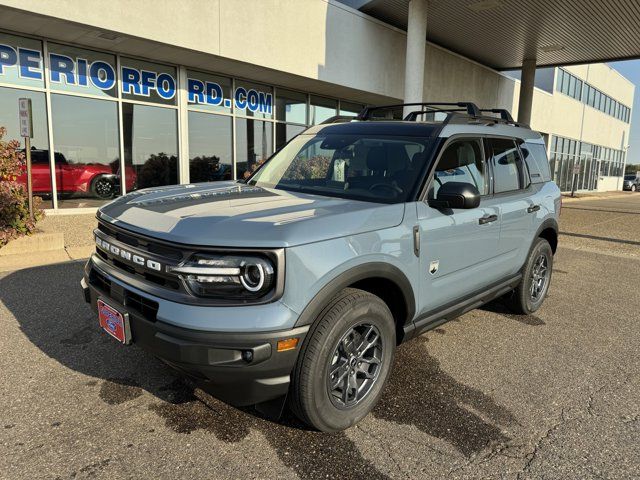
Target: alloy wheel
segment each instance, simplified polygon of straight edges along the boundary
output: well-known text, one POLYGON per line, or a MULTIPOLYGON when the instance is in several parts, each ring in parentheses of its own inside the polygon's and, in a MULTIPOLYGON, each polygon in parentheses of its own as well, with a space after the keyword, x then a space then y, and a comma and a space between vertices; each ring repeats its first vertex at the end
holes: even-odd
POLYGON ((549 274, 548 259, 545 254, 540 254, 536 259, 533 266, 531 274, 530 291, 531 299, 535 302, 539 301, 544 294, 548 283, 549 274))
POLYGON ((94 190, 97 196, 101 198, 109 198, 113 195, 114 187, 112 182, 104 178, 102 178, 95 181, 94 190))
POLYGON ((381 333, 376 326, 366 323, 362 323, 350 328, 342 337, 335 348, 334 352, 330 359, 327 381, 327 387, 330 399, 335 406, 342 409, 350 408, 360 403, 368 394, 378 378, 380 373, 383 356, 383 345, 381 333))

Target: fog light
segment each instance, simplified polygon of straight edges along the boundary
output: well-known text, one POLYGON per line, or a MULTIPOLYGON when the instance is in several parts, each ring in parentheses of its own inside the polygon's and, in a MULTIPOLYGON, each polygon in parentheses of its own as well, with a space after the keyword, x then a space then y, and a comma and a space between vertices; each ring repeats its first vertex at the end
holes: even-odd
POLYGON ((251 362, 253 359, 253 353, 251 350, 247 350, 242 352, 242 359, 247 362, 251 362))
POLYGON ((277 343, 277 351, 280 352, 296 349, 299 339, 297 338, 289 338, 291 339, 279 340, 277 343))

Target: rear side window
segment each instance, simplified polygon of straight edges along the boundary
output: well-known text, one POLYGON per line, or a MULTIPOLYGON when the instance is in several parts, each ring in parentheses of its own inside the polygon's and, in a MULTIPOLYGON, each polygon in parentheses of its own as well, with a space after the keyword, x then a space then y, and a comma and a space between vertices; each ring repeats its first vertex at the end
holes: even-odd
POLYGON ((488 192, 488 184, 486 180, 486 170, 484 160, 482 153, 482 142, 478 139, 461 139, 453 142, 444 149, 436 167, 432 184, 433 191, 429 193, 436 196, 438 190, 441 185, 447 182, 462 182, 472 184, 477 188, 481 195, 486 195, 488 192))
POLYGON ((510 139, 488 139, 489 149, 493 171, 494 181, 494 194, 512 191, 522 188, 523 184, 523 172, 522 161, 516 143, 510 139))
POLYGON ((519 146, 529 171, 532 183, 543 183, 551 180, 550 168, 545 146, 543 144, 533 143, 526 141, 519 146))

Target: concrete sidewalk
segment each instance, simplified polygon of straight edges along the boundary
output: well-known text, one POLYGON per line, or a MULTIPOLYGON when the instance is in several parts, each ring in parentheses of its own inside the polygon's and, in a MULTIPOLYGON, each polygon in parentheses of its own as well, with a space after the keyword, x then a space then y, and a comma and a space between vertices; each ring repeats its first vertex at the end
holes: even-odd
POLYGON ((570 193, 562 193, 562 199, 563 203, 584 200, 591 200, 604 199, 617 198, 628 197, 636 195, 640 195, 636 192, 624 191, 614 191, 610 192, 582 192, 576 193, 574 197, 571 197, 570 193))
POLYGON ((94 250, 93 231, 96 225, 95 212, 86 214, 50 214, 38 223, 36 233, 13 240, 0 249, 0 271, 11 271, 26 268, 88 258, 94 250))

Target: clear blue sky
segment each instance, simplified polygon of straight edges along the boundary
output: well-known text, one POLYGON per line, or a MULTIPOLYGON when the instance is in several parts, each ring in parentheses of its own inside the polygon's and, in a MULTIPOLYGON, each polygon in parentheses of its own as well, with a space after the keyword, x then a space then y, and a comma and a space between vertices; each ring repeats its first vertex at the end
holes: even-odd
POLYGON ((609 64, 636 85, 636 88, 632 113, 631 129, 629 139, 629 143, 630 147, 627 154, 627 163, 632 164, 640 164, 640 60, 631 60, 629 61, 613 62, 609 64))

